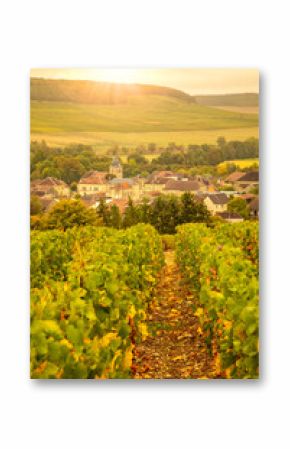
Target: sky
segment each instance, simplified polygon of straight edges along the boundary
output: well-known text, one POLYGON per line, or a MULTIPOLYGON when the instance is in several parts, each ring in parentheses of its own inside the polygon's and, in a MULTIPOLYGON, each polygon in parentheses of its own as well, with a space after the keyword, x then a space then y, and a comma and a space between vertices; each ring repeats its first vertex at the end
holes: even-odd
POLYGON ((100 81, 122 83, 128 83, 151 84, 175 88, 192 95, 218 94, 231 93, 259 93, 259 72, 255 69, 225 69, 221 68, 215 69, 172 68, 148 69, 150 68, 99 68, 95 69, 83 68, 70 69, 66 68, 53 69, 44 68, 40 69, 31 69, 31 77, 86 80, 100 81))

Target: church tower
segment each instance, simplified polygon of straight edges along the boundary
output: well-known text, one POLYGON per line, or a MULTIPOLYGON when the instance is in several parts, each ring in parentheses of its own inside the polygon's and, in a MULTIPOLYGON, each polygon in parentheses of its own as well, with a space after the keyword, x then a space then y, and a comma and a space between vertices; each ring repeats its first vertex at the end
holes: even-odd
POLYGON ((115 175, 116 178, 123 178, 123 171, 122 166, 118 157, 115 156, 111 164, 109 171, 110 174, 115 175))

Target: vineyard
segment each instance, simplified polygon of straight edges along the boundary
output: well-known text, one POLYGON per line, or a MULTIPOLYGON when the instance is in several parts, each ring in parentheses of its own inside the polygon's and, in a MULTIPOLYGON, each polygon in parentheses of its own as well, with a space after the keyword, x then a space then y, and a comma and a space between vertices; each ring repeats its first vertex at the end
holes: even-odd
POLYGON ((157 282, 157 276, 163 264, 163 257, 161 241, 156 231, 148 225, 137 225, 125 231, 115 231, 110 229, 87 227, 62 231, 32 232, 31 239, 31 378, 129 378, 132 359, 132 349, 135 342, 147 336, 146 317, 147 307, 157 282))
POLYGON ((214 356, 218 377, 233 378, 257 378, 259 361, 258 348, 258 318, 259 314, 258 301, 258 227, 256 223, 248 222, 234 225, 224 224, 220 225, 215 228, 209 228, 201 224, 188 224, 180 227, 176 238, 177 260, 181 269, 197 298, 195 315, 199 318, 200 325, 209 350, 214 356))
POLYGON ((32 231, 31 238, 31 378, 81 378, 85 379, 138 378, 258 378, 258 225, 252 221, 236 224, 220 224, 210 227, 203 224, 187 224, 179 226, 176 236, 161 238, 153 226, 141 224, 120 231, 109 228, 87 226, 65 230, 32 231))

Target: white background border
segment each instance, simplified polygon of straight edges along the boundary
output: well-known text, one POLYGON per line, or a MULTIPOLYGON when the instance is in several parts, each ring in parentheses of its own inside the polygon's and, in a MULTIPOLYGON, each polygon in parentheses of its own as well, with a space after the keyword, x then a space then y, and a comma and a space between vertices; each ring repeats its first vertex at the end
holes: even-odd
POLYGON ((0 443, 3 448, 27 447, 31 449, 96 447, 101 448, 182 448, 187 447, 222 448, 285 447, 289 446, 289 318, 289 194, 289 79, 289 15, 286 1, 264 2, 223 0, 215 1, 110 0, 98 1, 11 1, 0 6, 1 77, 0 90, 1 131, 0 136, 1 160, 1 305, 0 309, 1 353, 1 422, 0 443), (262 378, 259 382, 211 381, 178 381, 158 382, 114 381, 110 382, 78 381, 29 381, 29 280, 29 71, 31 67, 252 67, 261 70, 261 135, 262 215, 262 319, 261 323, 262 351, 262 378))

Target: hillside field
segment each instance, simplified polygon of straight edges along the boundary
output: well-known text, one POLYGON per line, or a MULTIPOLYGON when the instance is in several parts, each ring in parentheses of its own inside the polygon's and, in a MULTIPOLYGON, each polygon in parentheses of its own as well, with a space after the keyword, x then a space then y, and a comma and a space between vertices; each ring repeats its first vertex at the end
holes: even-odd
POLYGON ((259 107, 257 106, 214 106, 216 109, 235 112, 241 113, 256 114, 260 113, 259 112, 259 107))
POLYGON ((115 145, 124 146, 131 148, 144 144, 155 143, 159 146, 166 146, 169 142, 174 142, 179 145, 198 144, 215 144, 218 137, 222 136, 229 140, 238 140, 243 141, 251 137, 259 137, 258 127, 253 128, 238 128, 210 130, 202 130, 178 132, 156 132, 134 133, 92 132, 50 133, 31 133, 31 140, 40 141, 44 139, 49 146, 65 146, 74 143, 80 143, 90 145, 100 153, 110 148, 115 145))
POLYGON ((243 107, 259 107, 259 95, 256 93, 242 93, 240 94, 232 94, 212 95, 196 96, 195 101, 199 104, 210 106, 220 106, 243 107))
POLYGON ((258 123, 257 117, 250 114, 241 114, 199 105, 193 103, 189 104, 175 99, 156 96, 141 97, 137 97, 128 104, 108 105, 75 104, 69 103, 32 101, 31 106, 31 131, 36 133, 79 132, 157 132, 200 130, 232 128, 255 127, 258 123))
MULTIPOLYGON (((98 151, 105 150, 115 145, 133 147, 142 144, 155 143, 160 146, 164 146, 171 142, 184 145, 193 144, 213 144, 219 136, 224 136, 228 140, 244 140, 250 137, 258 137, 258 114, 218 109, 222 101, 219 99, 218 104, 211 105, 199 104, 196 100, 183 92, 156 86, 123 86, 101 85, 97 83, 68 83, 68 81, 32 80, 31 91, 31 140, 45 140, 48 144, 63 146, 72 143, 90 144, 98 151), (87 103, 81 102, 84 97, 87 103)), ((228 107, 229 98, 222 105, 228 107)), ((246 106, 242 95, 242 107, 246 106)), ((239 102, 234 98, 238 106, 241 100, 238 96, 239 102)), ((209 101, 206 97, 198 101, 209 101)))

